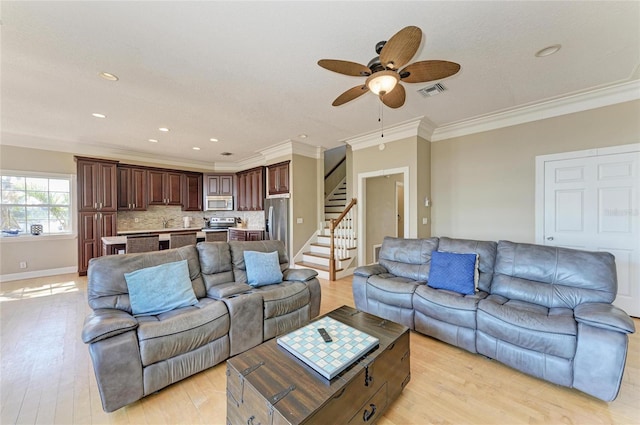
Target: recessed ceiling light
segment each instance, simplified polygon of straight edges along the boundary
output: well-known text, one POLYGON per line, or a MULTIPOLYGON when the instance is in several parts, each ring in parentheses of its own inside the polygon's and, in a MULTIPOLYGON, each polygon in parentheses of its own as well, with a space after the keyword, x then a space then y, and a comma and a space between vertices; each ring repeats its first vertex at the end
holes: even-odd
POLYGON ((201 148, 196 146, 191 149, 198 151, 201 150, 199 149, 201 148))
POLYGON ((98 118, 106 118, 106 115, 99 113, 92 113, 92 116, 98 118))
POLYGON ((160 131, 164 132, 168 132, 170 131, 169 128, 164 127, 160 127, 159 130, 160 131))
POLYGON ((299 138, 304 139, 308 137, 308 135, 303 133, 302 133, 298 135, 299 138))
POLYGON ((210 141, 213 142, 217 142, 220 141, 216 138, 210 138, 210 141))
POLYGON ((154 143, 158 143, 158 140, 156 139, 148 139, 148 141, 154 143))
POLYGON ((98 75, 102 78, 109 81, 118 81, 119 79, 119 77, 114 74, 113 74, 106 72, 100 72, 98 75))
POLYGON ((549 56, 557 52, 561 49, 561 44, 556 44, 544 48, 535 53, 536 58, 537 57, 544 57, 549 56))

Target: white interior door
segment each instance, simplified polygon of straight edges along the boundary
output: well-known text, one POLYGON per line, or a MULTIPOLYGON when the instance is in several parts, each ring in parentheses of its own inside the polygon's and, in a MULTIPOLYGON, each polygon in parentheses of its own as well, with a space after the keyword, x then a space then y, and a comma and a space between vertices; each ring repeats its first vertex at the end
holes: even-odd
POLYGON ((623 309, 630 315, 640 317, 640 177, 638 171, 640 164, 640 152, 627 152, 577 158, 544 161, 544 207, 543 240, 544 244, 595 251, 606 251, 615 255, 618 277, 618 292, 614 304, 623 309))

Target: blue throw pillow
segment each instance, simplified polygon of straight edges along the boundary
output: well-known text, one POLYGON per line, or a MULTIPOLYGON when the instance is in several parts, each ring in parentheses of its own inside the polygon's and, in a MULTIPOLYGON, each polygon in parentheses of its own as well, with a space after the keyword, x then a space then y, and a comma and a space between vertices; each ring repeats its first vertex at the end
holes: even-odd
POLYGON ((475 284, 474 279, 477 254, 463 254, 435 251, 431 255, 431 262, 428 282, 428 286, 438 289, 444 289, 468 295, 475 294, 475 284))
POLYGON ((130 302, 133 315, 138 316, 157 315, 178 308, 194 305, 198 302, 193 289, 189 274, 187 259, 177 262, 167 263, 152 267, 145 268, 124 274, 128 289, 130 302))
POLYGON ((283 278, 283 275, 280 268, 279 256, 277 251, 267 253, 254 251, 244 251, 244 259, 246 268, 248 284, 255 287, 281 283, 283 278))

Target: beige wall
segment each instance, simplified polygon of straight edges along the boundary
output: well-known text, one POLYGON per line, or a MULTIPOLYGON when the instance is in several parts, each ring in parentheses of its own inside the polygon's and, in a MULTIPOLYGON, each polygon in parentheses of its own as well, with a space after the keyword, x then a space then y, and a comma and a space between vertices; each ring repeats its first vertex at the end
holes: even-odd
POLYGON ((493 240, 506 239, 523 242, 534 242, 535 220, 534 214, 535 200, 535 156, 542 155, 620 145, 640 142, 640 100, 625 103, 447 140, 433 143, 431 147, 432 231, 434 236, 445 236, 493 240))
MULTIPOLYGON (((9 275, 19 273, 36 273, 43 270, 70 268, 76 269, 77 265, 77 239, 69 237, 65 239, 5 239, 0 240, 0 276, 9 275), (27 262, 27 269, 20 269, 18 264, 23 261, 27 262)), ((0 169, 5 170, 69 174, 76 175, 76 166, 72 154, 0 145, 0 169)))
POLYGON ((324 169, 324 164, 322 160, 294 154, 292 157, 291 168, 291 175, 292 223, 291 228, 293 238, 291 252, 292 258, 298 252, 313 235, 319 226, 318 219, 318 169, 324 169), (302 219, 303 223, 297 223, 298 218, 302 219))
POLYGON ((387 176, 375 177, 367 179, 366 192, 367 205, 375 205, 375 207, 367 208, 365 213, 367 225, 366 230, 366 264, 373 263, 373 244, 381 244, 385 236, 396 236, 397 232, 396 227, 397 223, 396 212, 396 182, 403 182, 403 174, 395 174, 387 176))

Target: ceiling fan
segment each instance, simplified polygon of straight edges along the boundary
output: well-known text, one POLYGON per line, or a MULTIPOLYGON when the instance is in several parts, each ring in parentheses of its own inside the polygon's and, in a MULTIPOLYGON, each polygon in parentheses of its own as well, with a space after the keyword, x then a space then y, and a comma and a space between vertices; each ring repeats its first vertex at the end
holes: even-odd
POLYGON ((399 108, 404 104, 406 95, 405 90, 400 82, 417 83, 442 79, 455 74, 459 71, 460 65, 453 62, 438 60, 430 60, 415 62, 401 69, 416 53, 422 40, 422 30, 415 26, 408 26, 399 31, 387 41, 381 41, 376 44, 376 53, 380 55, 372 59, 366 66, 353 62, 340 60, 324 59, 318 61, 318 65, 333 72, 351 76, 367 77, 365 83, 352 88, 344 92, 333 101, 332 106, 338 106, 348 102, 370 91, 379 96, 382 102, 387 106, 393 108, 399 108))

